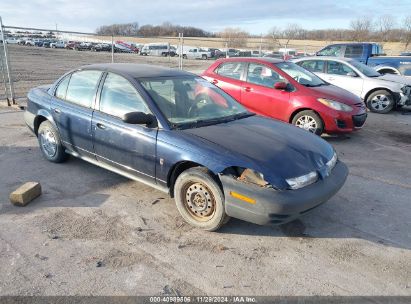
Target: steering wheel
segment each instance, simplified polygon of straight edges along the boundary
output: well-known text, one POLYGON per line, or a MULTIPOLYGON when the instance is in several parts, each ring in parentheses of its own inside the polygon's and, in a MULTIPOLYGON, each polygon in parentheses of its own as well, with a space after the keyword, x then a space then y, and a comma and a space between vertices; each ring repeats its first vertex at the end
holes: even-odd
POLYGON ((189 108, 187 113, 188 117, 194 117, 198 115, 199 105, 203 104, 207 104, 208 102, 206 95, 202 94, 201 94, 196 97, 194 102, 193 102, 189 108))

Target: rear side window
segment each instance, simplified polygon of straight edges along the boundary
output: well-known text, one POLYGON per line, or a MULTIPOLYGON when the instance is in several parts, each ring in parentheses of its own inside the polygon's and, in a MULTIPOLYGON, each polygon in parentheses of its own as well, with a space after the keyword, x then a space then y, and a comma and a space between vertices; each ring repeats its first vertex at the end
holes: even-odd
POLYGON ((300 63, 300 66, 312 72, 317 72, 322 73, 324 70, 324 61, 320 60, 311 60, 307 61, 304 61, 300 63))
POLYGON ((66 99, 66 95, 67 89, 69 82, 71 74, 69 75, 68 75, 59 83, 57 88, 55 92, 55 96, 60 99, 66 99))
POLYGON ((82 106, 91 108, 93 103, 96 91, 100 77, 102 73, 101 71, 80 71, 72 74, 68 87, 66 96, 66 100, 67 100, 82 106))
POLYGON ((333 45, 335 46, 330 46, 325 48, 317 53, 318 56, 330 56, 337 57, 342 56, 342 46, 340 45, 333 45))
POLYGON ((100 111, 114 116, 121 117, 126 113, 135 112, 139 112, 150 113, 143 99, 130 82, 126 79, 118 75, 112 73, 108 73, 103 86, 100 99, 100 111))
POLYGON ((220 75, 226 77, 239 80, 241 79, 241 76, 244 70, 245 64, 241 62, 228 62, 222 64, 217 68, 215 72, 220 75))
POLYGON ((361 56, 363 53, 363 46, 361 45, 348 45, 347 47, 346 45, 345 55, 343 56, 350 58, 356 58, 361 57, 361 56))

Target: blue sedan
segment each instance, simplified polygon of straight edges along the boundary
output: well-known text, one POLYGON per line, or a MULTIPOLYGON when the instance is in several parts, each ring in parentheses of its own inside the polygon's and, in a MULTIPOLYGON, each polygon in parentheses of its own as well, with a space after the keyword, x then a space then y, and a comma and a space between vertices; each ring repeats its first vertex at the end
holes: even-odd
POLYGON ((100 64, 85 66, 69 72, 56 81, 53 85, 34 88, 28 94, 28 105, 25 114, 26 123, 37 136, 43 157, 52 162, 62 162, 71 155, 166 192, 175 198, 177 207, 182 217, 193 226, 210 231, 217 230, 231 217, 259 224, 282 224, 293 220, 327 201, 344 185, 348 172, 347 167, 338 159, 333 147, 319 137, 296 127, 250 113, 225 92, 200 77, 187 72, 148 65, 120 64, 100 64))

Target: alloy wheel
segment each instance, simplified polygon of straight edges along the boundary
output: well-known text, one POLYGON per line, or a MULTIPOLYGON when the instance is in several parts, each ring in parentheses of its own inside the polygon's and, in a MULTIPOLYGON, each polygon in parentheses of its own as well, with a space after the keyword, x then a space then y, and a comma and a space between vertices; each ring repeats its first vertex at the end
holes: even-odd
POLYGON ((40 134, 40 142, 42 149, 47 156, 51 158, 54 157, 57 151, 57 142, 55 137, 53 133, 49 130, 46 130, 40 134))
POLYGON ((313 117, 306 115, 302 115, 304 116, 299 117, 295 123, 296 126, 300 128, 304 129, 310 132, 315 133, 318 127, 317 123, 313 117))
POLYGON ((380 94, 382 95, 377 95, 371 100, 370 104, 373 109, 377 111, 381 111, 385 109, 389 106, 391 101, 390 100, 386 95, 380 94))

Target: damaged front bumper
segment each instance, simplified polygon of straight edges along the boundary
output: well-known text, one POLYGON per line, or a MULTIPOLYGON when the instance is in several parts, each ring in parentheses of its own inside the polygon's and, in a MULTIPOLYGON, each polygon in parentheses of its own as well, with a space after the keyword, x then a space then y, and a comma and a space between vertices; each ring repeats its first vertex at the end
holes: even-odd
POLYGON ((411 86, 406 86, 401 89, 401 93, 398 93, 397 98, 397 105, 403 106, 407 105, 411 105, 411 86))
POLYGON ((291 221, 312 210, 326 201, 336 194, 344 184, 348 174, 348 168, 344 163, 338 162, 328 177, 319 180, 315 183, 300 189, 294 190, 284 190, 280 191, 272 188, 262 187, 247 183, 242 182, 229 175, 219 175, 223 186, 225 197, 225 211, 229 216, 257 224, 262 225, 277 225, 286 223, 291 221))

